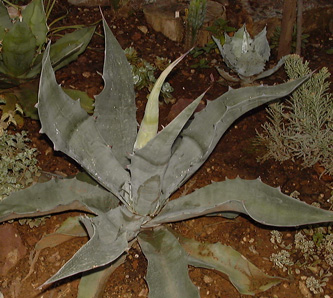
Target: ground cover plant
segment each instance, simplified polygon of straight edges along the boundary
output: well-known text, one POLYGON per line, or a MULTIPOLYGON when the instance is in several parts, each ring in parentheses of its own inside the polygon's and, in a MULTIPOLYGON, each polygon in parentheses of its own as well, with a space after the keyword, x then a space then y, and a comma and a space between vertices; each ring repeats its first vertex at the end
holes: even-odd
POLYGON ((226 274, 241 293, 253 294, 266 289, 279 282, 279 278, 267 276, 231 248, 220 244, 202 243, 176 235, 162 224, 200 216, 224 212, 225 216, 233 217, 240 213, 244 213, 261 223, 277 226, 292 226, 318 222, 333 221, 332 213, 303 203, 282 194, 279 189, 270 187, 257 180, 247 181, 240 178, 212 184, 174 201, 168 201, 170 195, 182 185, 204 163, 227 128, 240 116, 249 110, 271 100, 287 95, 308 78, 306 77, 273 87, 262 86, 231 90, 213 101, 191 120, 191 116, 202 97, 199 97, 165 128, 157 134, 158 104, 158 91, 166 75, 179 60, 170 65, 158 81, 148 101, 145 116, 137 134, 133 86, 130 70, 123 52, 107 26, 105 26, 106 44, 106 54, 103 75, 106 84, 103 92, 97 96, 94 116, 89 116, 80 108, 79 103, 69 99, 57 84, 48 56, 45 56, 41 79, 38 108, 43 132, 47 133, 57 149, 62 151, 77 161, 102 187, 73 179, 55 179, 15 193, 4 199, 0 205, 1 221, 22 217, 41 215, 69 210, 81 210, 97 216, 80 218, 91 238, 59 272, 48 280, 47 284, 81 272, 86 272, 83 282, 87 283, 92 277, 112 269, 121 262, 122 256, 137 239, 148 261, 147 281, 150 291, 150 297, 199 297, 198 289, 192 284, 188 276, 188 265, 220 270, 226 274))

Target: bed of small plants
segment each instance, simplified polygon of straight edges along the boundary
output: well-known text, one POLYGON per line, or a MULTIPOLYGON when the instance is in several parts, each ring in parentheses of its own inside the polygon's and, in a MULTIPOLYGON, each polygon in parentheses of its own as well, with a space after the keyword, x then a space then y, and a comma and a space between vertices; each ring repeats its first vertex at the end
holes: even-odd
MULTIPOLYGON (((254 297, 328 297, 333 297, 332 277, 333 267, 333 243, 332 228, 329 224, 296 229, 280 229, 265 227, 242 216, 232 220, 219 217, 205 217, 171 224, 172 228, 182 235, 199 241, 218 242, 229 245, 241 253, 254 264, 268 274, 286 278, 280 284, 254 297)), ((333 186, 331 176, 316 164, 304 168, 304 160, 295 158, 278 161, 271 159, 259 162, 258 158, 267 153, 264 146, 258 146, 257 132, 264 133, 262 126, 268 120, 265 108, 260 108, 244 116, 233 124, 221 140, 208 160, 190 180, 171 197, 175 199, 211 183, 235 178, 254 179, 261 177, 262 181, 309 204, 315 204, 326 210, 333 210, 333 186)), ((20 259, 6 274, 0 275, 0 291, 7 297, 21 297, 22 293, 29 293, 30 297, 76 297, 79 280, 74 276, 41 289, 37 288, 59 270, 89 238, 85 237, 73 238, 58 246, 47 242, 37 247, 43 237, 56 231, 65 219, 80 214, 77 212, 62 213, 26 224, 24 221, 2 224, 1 229, 11 227, 11 233, 16 234, 25 250, 20 259)), ((211 86, 206 95, 206 100, 212 100, 228 90, 225 84, 219 83, 220 77, 215 66, 226 68, 217 50, 212 50, 203 57, 209 62, 208 67, 190 67, 199 63, 201 57, 187 56, 167 79, 173 89, 171 102, 160 100, 160 125, 164 126, 191 101, 211 86)), ((27 157, 19 159, 22 163, 33 163, 29 173, 22 168, 16 169, 27 177, 21 181, 25 186, 31 182, 31 175, 44 176, 69 177, 82 170, 79 165, 60 153, 53 150, 53 146, 49 139, 39 133, 40 125, 36 120, 25 119, 24 123, 19 125, 12 124, 4 130, 12 137, 9 144, 17 143, 24 149, 29 146, 27 157), (33 157, 38 159, 38 168, 34 165, 33 157), (23 131, 27 132, 28 141, 23 131)), ((159 56, 171 62, 184 52, 182 45, 173 43, 149 28, 140 10, 133 10, 123 18, 109 8, 104 8, 103 12, 108 23, 123 49, 131 47, 137 51, 137 56, 155 66, 159 56), (147 34, 140 30, 139 26, 145 26, 149 29, 147 34)), ((66 87, 83 91, 92 97, 103 89, 103 81, 100 75, 103 69, 104 43, 103 37, 95 34, 88 48, 77 60, 56 73, 57 81, 66 87)), ((108 281, 103 297, 148 297, 148 290, 145 279, 147 263, 139 247, 134 245, 129 252, 126 262, 119 267, 108 281)), ((189 267, 190 276, 195 285, 199 287, 201 297, 242 297, 224 275, 213 271, 189 267)), ((333 46, 328 32, 319 36, 309 37, 304 53, 312 70, 327 66, 329 72, 333 71, 329 62, 331 56, 325 52, 333 46)), ((50 18, 69 13, 61 22, 65 25, 76 23, 93 24, 101 18, 98 8, 77 8, 58 1, 50 18)), ((149 89, 149 83, 146 88, 136 88, 137 119, 141 123, 149 89)), ((283 83, 288 75, 281 69, 271 77, 263 80, 263 84, 283 83)), ((157 66, 153 75, 157 78, 161 70, 157 66)), ((5 262, 0 249, 0 267, 5 262)), ((103 34, 102 26, 98 24, 97 33, 103 34)), ((276 64, 273 51, 272 65, 276 64)), ((231 24, 238 28, 243 24, 231 24)))

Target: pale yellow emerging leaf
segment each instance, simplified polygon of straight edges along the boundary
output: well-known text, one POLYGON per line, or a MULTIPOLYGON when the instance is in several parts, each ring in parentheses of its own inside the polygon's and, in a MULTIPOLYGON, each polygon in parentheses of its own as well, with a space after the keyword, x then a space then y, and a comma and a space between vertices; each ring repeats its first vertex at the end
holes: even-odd
POLYGON ((159 95, 163 84, 166 78, 173 68, 185 57, 187 53, 185 53, 168 66, 161 74, 157 80, 148 98, 147 105, 146 103, 145 113, 142 121, 140 127, 134 147, 135 150, 143 147, 153 138, 154 138, 158 131, 159 107, 159 95))

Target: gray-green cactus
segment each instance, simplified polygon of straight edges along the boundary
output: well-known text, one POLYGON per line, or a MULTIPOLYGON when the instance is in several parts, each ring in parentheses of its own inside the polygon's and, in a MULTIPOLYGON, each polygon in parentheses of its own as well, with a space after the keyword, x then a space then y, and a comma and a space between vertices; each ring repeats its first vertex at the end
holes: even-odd
MULTIPOLYGON (((0 0, 0 38, 1 42, 0 49, 0 88, 6 88, 19 85, 23 81, 35 78, 41 72, 42 57, 42 53, 45 47, 48 37, 49 30, 44 9, 42 0, 34 0, 26 6, 22 7, 11 7, 11 12, 9 13, 8 9, 0 0)), ((51 46, 50 57, 53 66, 58 69, 76 59, 85 49, 91 38, 95 28, 93 27, 86 27, 65 35, 59 39, 51 46)))
POLYGON ((205 109, 191 117, 202 96, 198 98, 187 107, 167 126, 158 133, 158 96, 165 77, 182 58, 177 59, 162 73, 149 97, 144 117, 137 134, 135 99, 131 71, 123 51, 104 20, 106 51, 103 74, 105 87, 97 97, 94 115, 90 116, 82 110, 78 102, 71 100, 56 82, 50 59, 49 46, 45 52, 40 82, 38 109, 43 131, 53 141, 56 150, 60 150, 78 162, 96 182, 87 183, 79 179, 54 179, 12 194, 0 202, 0 221, 55 213, 67 210, 79 210, 95 215, 95 217, 80 217, 90 239, 57 273, 44 283, 45 285, 79 273, 84 272, 78 296, 87 297, 83 289, 90 288, 89 297, 97 297, 98 290, 95 286, 124 261, 123 257, 134 242, 138 241, 141 248, 148 261, 147 279, 151 298, 159 297, 199 297, 199 291, 188 276, 188 265, 218 270, 226 274, 240 293, 252 295, 279 283, 281 279, 266 275, 232 248, 221 244, 200 243, 177 235, 163 224, 200 216, 228 213, 244 213, 263 224, 277 226, 294 226, 333 221, 333 213, 309 205, 282 194, 280 190, 266 185, 259 180, 246 181, 239 178, 214 183, 176 200, 169 201, 170 195, 186 182, 206 160, 226 130, 237 118, 257 106, 287 95, 305 81, 309 76, 275 86, 248 87, 229 91, 209 103, 205 109))
POLYGON ((256 35, 253 40, 247 31, 245 24, 231 37, 225 33, 225 44, 222 46, 219 39, 213 37, 213 39, 217 45, 226 65, 238 75, 239 79, 235 78, 223 70, 218 68, 220 75, 224 78, 231 81, 241 81, 249 84, 255 80, 269 76, 279 69, 284 64, 284 58, 281 59, 276 66, 271 69, 264 71, 265 65, 270 56, 270 47, 266 37, 266 27, 257 35, 256 35))

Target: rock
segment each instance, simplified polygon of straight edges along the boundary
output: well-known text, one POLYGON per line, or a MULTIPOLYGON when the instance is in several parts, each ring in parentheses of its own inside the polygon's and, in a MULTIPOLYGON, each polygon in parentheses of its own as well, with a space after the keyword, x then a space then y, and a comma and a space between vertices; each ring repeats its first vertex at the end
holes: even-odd
POLYGON ((20 259, 21 259, 25 256, 27 251, 20 237, 16 228, 11 224, 5 224, 0 226, 0 275, 6 275, 8 271, 18 263, 20 259))
POLYGON ((175 3, 171 0, 163 2, 158 2, 145 6, 143 10, 145 18, 147 22, 155 31, 160 32, 173 41, 177 42, 181 42, 183 38, 184 32, 183 21, 180 16, 180 12, 184 10, 186 6, 181 3, 175 3))
MULTIPOLYGON (((160 1, 146 6, 143 11, 147 22, 155 31, 160 32, 170 39, 176 42, 182 42, 186 33, 185 26, 185 9, 189 6, 184 3, 176 3, 172 0, 167 0, 165 1, 160 1)), ((226 19, 226 10, 223 4, 213 1, 207 1, 207 12, 202 29, 198 33, 197 43, 200 47, 210 41, 210 33, 204 29, 212 25, 216 19, 222 18, 226 19)))

